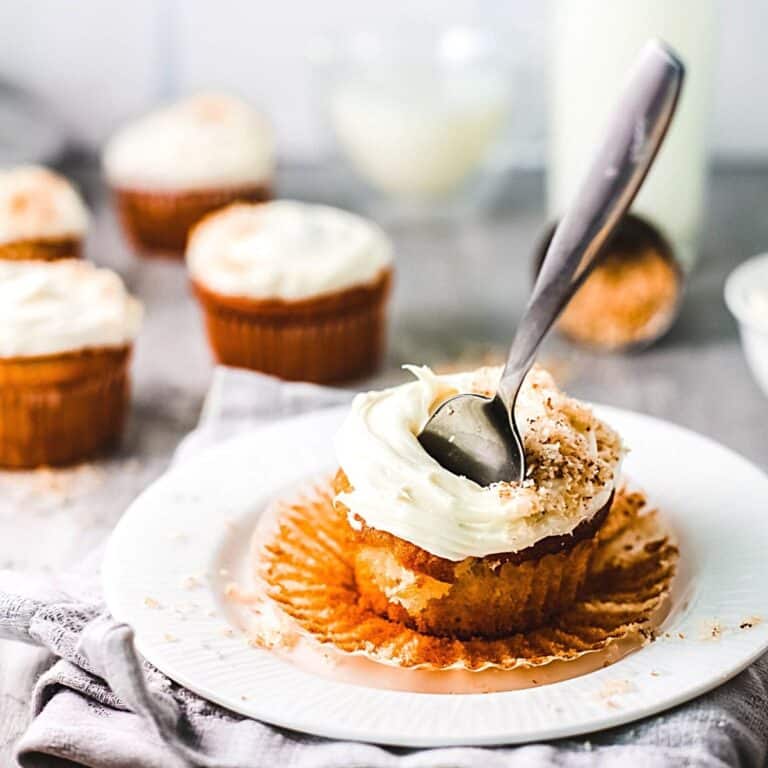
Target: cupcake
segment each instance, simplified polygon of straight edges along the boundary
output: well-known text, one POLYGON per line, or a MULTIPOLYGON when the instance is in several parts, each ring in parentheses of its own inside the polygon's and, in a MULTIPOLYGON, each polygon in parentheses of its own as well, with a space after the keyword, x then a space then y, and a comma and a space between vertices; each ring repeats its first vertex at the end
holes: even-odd
POLYGON ((623 453, 620 437, 585 406, 561 393, 547 372, 537 367, 528 375, 517 402, 516 416, 523 433, 528 469, 524 483, 498 483, 486 488, 444 469, 425 452, 416 438, 431 414, 446 399, 458 393, 493 393, 501 368, 490 368, 439 377, 426 368, 410 368, 417 381, 387 390, 358 395, 336 441, 340 469, 335 479, 335 506, 355 540, 354 573, 360 597, 376 613, 430 635, 459 638, 495 638, 539 627, 573 604, 583 588, 602 525, 610 508, 623 453))
POLYGON ((390 287, 392 251, 389 240, 376 225, 348 212, 325 206, 286 201, 257 205, 235 204, 206 218, 192 231, 186 255, 194 291, 203 309, 208 336, 216 358, 223 364, 259 370, 286 379, 332 383, 361 377, 375 370, 384 346, 385 306, 390 287))
POLYGON ((88 212, 79 194, 67 180, 57 174, 38 166, 22 166, 0 172, 0 260, 52 260, 64 258, 78 258, 81 254, 83 241, 88 227, 88 212))
POLYGON ((14 468, 69 464, 99 455, 115 445, 120 437, 128 402, 128 365, 132 344, 141 322, 142 306, 127 293, 118 275, 80 260, 61 260, 53 262, 0 261, 0 466, 14 468))
POLYGON ((148 255, 182 256, 190 228, 208 213, 237 200, 256 202, 270 199, 274 164, 273 140, 271 130, 262 116, 241 100, 221 94, 201 94, 154 112, 126 126, 114 136, 105 149, 103 163, 125 233, 139 251, 148 255))

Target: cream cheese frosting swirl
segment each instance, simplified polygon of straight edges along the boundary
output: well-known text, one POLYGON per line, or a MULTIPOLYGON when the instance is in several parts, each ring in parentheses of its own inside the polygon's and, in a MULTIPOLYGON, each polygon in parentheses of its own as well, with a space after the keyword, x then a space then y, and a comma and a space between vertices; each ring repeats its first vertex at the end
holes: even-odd
POLYGON ((569 535, 580 522, 591 519, 611 498, 624 452, 619 436, 582 404, 560 392, 547 372, 536 366, 527 377, 517 401, 516 418, 523 434, 528 466, 527 479, 522 483, 499 483, 486 488, 444 469, 423 450, 416 437, 439 403, 458 392, 492 393, 502 369, 486 368, 467 373, 439 377, 428 368, 408 367, 417 380, 395 388, 357 395, 336 440, 337 457, 352 489, 336 497, 349 511, 349 524, 360 527, 360 519, 371 528, 386 531, 439 557, 453 561, 496 554, 518 552, 549 536, 569 535))
POLYGON ((0 244, 26 240, 80 237, 87 231, 89 217, 85 206, 79 194, 66 179, 40 166, 22 166, 0 172, 0 244))
POLYGON ((219 294, 257 299, 271 298, 296 300, 313 297, 372 282, 392 261, 391 243, 378 226, 356 215, 333 207, 283 200, 260 204, 234 204, 207 217, 192 231, 187 250, 187 262, 192 278, 219 294))
POLYGON ((134 188, 197 189, 227 185, 238 186, 268 181, 274 169, 274 141, 270 126, 262 116, 242 100, 225 94, 203 93, 155 111, 127 125, 109 141, 104 151, 103 162, 107 178, 113 185, 134 188))
POLYGON ((111 271, 81 260, 35 261, 0 261, 0 358, 46 355, 97 347, 121 346, 132 341, 138 333, 142 317, 142 305, 128 294, 119 276, 111 271))

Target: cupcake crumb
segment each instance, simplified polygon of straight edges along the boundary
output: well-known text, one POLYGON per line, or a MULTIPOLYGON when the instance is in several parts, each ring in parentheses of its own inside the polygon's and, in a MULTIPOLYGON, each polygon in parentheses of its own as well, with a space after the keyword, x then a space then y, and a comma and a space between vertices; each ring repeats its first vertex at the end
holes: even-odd
POLYGON ((182 586, 184 589, 191 590, 195 589, 201 586, 201 582, 199 578, 195 576, 191 575, 184 578, 182 582, 182 586))

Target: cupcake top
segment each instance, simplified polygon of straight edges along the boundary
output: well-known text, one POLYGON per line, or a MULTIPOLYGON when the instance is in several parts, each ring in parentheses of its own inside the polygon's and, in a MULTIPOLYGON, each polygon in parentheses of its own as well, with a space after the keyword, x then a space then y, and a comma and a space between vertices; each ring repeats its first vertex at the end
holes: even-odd
POLYGON ((108 180, 114 185, 142 189, 181 189, 188 190, 253 184, 267 181, 273 172, 274 156, 272 132, 266 120, 241 99, 222 94, 200 94, 155 111, 127 125, 109 141, 104 152, 103 163, 108 180))
POLYGON ((528 374, 517 401, 516 418, 523 435, 528 467, 526 480, 521 483, 498 483, 486 488, 446 470, 426 453, 416 438, 431 414, 445 399, 460 393, 492 394, 502 368, 482 368, 473 372, 444 376, 435 375, 430 369, 407 366, 418 380, 383 391, 358 394, 336 440, 337 457, 353 489, 337 497, 348 508, 350 524, 359 528, 361 519, 369 526, 392 534, 437 556, 452 561, 495 554, 519 552, 546 537, 570 534, 578 524, 592 517, 609 501, 624 454, 619 436, 584 405, 560 392, 547 371, 537 366, 528 374))
POLYGON ((22 166, 0 172, 0 244, 35 239, 51 239, 80 237, 86 232, 88 224, 87 210, 78 192, 65 178, 45 168, 37 166, 22 166))
POLYGON ((0 357, 23 357, 54 354, 88 348, 125 345, 133 340, 138 332, 142 316, 142 305, 127 293, 122 281, 116 273, 81 260, 69 259, 49 262, 31 261, 0 261, 0 357))
POLYGON ((209 216, 193 229, 187 248, 187 263, 193 279, 216 293, 258 299, 296 300, 313 297, 373 282, 392 261, 391 243, 378 226, 356 215, 332 207, 289 201, 277 201, 263 204, 234 204, 209 216))

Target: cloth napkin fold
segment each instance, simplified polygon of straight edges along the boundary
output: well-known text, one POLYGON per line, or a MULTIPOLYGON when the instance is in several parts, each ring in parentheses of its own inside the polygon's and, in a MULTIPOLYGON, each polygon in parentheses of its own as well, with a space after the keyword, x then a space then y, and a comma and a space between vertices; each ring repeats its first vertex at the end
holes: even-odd
MULTIPOLYGON (((187 766, 249 768, 276 766, 295 768, 490 768, 505 766, 582 768, 588 766, 693 766, 712 767, 765 765, 768 742, 768 655, 721 688, 675 710, 635 724, 583 738, 516 747, 407 750, 307 736, 237 716, 202 699, 174 683, 136 656, 131 627, 111 619, 99 597, 99 551, 55 582, 25 574, 0 571, 0 637, 43 646, 59 659, 39 680, 33 696, 33 722, 19 741, 17 758, 22 767, 87 766, 94 768, 181 768, 187 766)), ((347 402, 349 392, 303 384, 285 383, 255 373, 218 368, 197 429, 180 444, 176 462, 240 431, 301 413, 347 402)))

